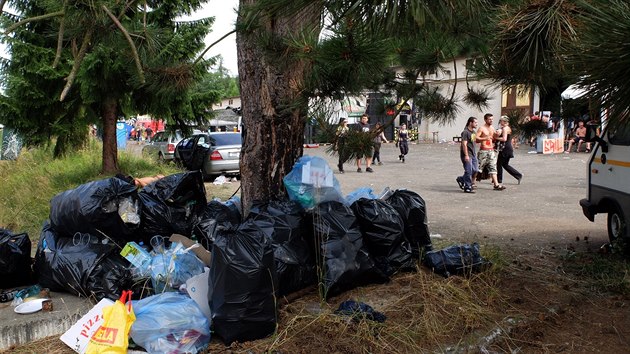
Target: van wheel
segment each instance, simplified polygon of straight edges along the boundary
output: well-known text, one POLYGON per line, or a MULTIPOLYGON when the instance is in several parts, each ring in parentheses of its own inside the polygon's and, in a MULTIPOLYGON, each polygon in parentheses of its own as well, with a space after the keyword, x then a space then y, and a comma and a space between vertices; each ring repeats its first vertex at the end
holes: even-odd
POLYGON ((624 243, 628 241, 628 229, 625 221, 625 217, 622 211, 618 206, 614 206, 613 209, 608 212, 607 222, 607 226, 609 238, 611 243, 622 241, 624 243))

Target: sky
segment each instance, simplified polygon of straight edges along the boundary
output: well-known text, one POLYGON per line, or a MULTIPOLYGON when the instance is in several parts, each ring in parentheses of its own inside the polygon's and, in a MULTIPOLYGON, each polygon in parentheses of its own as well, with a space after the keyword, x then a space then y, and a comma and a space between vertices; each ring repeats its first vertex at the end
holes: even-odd
MULTIPOLYGON (((215 17, 215 21, 212 27, 212 32, 206 37, 205 44, 209 45, 220 38, 224 35, 232 30, 236 21, 236 14, 235 10, 238 6, 238 0, 209 0, 201 10, 186 19, 194 20, 211 16, 215 17)), ((224 60, 223 64, 230 72, 231 76, 237 76, 238 72, 236 48, 236 34, 231 34, 207 52, 206 58, 221 54, 224 60)))
MULTIPOLYGON (((183 20, 194 20, 211 16, 215 17, 215 21, 212 27, 212 32, 207 36, 205 41, 207 45, 211 44, 233 29, 236 21, 236 14, 235 10, 238 6, 238 0, 209 0, 200 11, 188 17, 183 20)), ((230 75, 234 76, 238 75, 237 59, 235 37, 235 33, 224 39, 207 52, 206 57, 209 57, 221 54, 224 60, 223 65, 230 71, 230 75)), ((0 44, 0 55, 6 58, 8 57, 4 45, 0 44)))

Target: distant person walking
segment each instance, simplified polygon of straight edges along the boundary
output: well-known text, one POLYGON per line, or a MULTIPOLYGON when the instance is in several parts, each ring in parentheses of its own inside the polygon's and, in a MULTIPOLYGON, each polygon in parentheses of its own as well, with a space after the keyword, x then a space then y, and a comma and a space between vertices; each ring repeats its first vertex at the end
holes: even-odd
POLYGON ((399 160, 403 162, 404 164, 405 160, 405 157, 408 153, 409 149, 408 146, 409 134, 405 123, 403 123, 400 127, 398 133, 398 146, 400 150, 399 160))
MULTIPOLYGON (((363 114, 360 121, 359 126, 360 131, 364 133, 369 134, 371 129, 369 122, 369 118, 367 114, 363 114)), ((372 173, 373 169, 371 168, 372 160, 371 156, 371 152, 365 156, 366 168, 366 172, 372 173)), ((362 172, 361 164, 363 156, 357 156, 357 172, 360 173, 362 172)))
POLYGON ((344 172, 343 165, 347 159, 346 143, 346 139, 349 132, 348 122, 346 118, 340 118, 340 120, 336 132, 336 143, 335 149, 339 156, 338 165, 339 172, 343 174, 344 172))
POLYGON ((497 180, 500 185, 503 181, 503 169, 506 171, 520 183, 523 177, 522 174, 509 164, 510 159, 514 157, 513 153, 512 138, 512 131, 509 125, 509 118, 506 116, 502 116, 499 120, 500 128, 497 132, 498 136, 496 139, 498 143, 497 146, 502 146, 502 148, 498 149, 497 168, 497 180))
POLYGON ((475 176, 478 171, 478 162, 475 151, 475 131, 478 125, 477 118, 473 117, 469 117, 465 129, 462 131, 461 136, 460 157, 464 168, 464 175, 456 178, 456 180, 460 187, 466 193, 475 193, 473 183, 475 176))
POLYGON ((374 152, 373 154, 372 161, 375 165, 376 164, 378 160, 378 165, 382 165, 382 162, 380 156, 380 150, 382 143, 383 142, 388 143, 388 140, 386 138, 382 129, 382 125, 380 123, 376 123, 375 128, 375 134, 373 148, 374 146, 374 152))

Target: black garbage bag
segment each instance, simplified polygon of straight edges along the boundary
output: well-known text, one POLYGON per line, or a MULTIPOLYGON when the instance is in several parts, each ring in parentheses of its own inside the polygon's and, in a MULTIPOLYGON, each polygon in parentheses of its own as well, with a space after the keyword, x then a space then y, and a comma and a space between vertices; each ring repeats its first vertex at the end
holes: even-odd
POLYGON ((480 255, 480 249, 477 243, 471 244, 454 245, 441 250, 427 252, 423 260, 423 264, 434 272, 443 276, 448 277, 452 275, 468 275, 472 273, 476 273, 482 271, 492 264, 480 255))
POLYGON ((98 180, 81 185, 74 189, 65 191, 58 194, 51 199, 50 221, 53 228, 59 235, 71 237, 77 232, 95 235, 103 235, 116 240, 132 240, 132 234, 138 229, 140 220, 137 216, 141 210, 137 211, 136 217, 127 219, 124 213, 119 213, 119 208, 124 203, 137 204, 137 191, 136 186, 117 178, 113 177, 108 179, 98 180))
POLYGON ((377 268, 373 259, 365 246, 357 220, 349 207, 336 201, 331 201, 318 204, 310 213, 312 219, 313 231, 312 237, 315 245, 316 262, 320 262, 319 266, 322 271, 320 282, 321 286, 320 291, 325 299, 363 284, 387 282, 389 278, 377 268))
POLYGON ((354 322, 359 322, 365 319, 381 323, 385 322, 387 317, 383 313, 376 311, 369 305, 365 303, 352 300, 348 300, 341 303, 338 308, 334 313, 339 315, 348 316, 352 318, 354 322))
POLYGON ((268 202, 255 202, 251 208, 248 218, 255 221, 264 220, 273 223, 273 232, 270 237, 274 251, 275 262, 279 285, 278 295, 283 296, 316 283, 316 267, 312 247, 307 243, 308 229, 304 229, 304 212, 302 207, 297 201, 272 201, 268 202))
POLYGON ((273 232, 273 223, 263 221, 256 221, 248 219, 235 231, 218 232, 212 250, 212 263, 210 268, 209 285, 211 292, 209 296, 209 306, 211 310, 214 331, 227 344, 237 341, 242 342, 263 338, 273 333, 276 327, 277 315, 275 290, 277 289, 277 278, 274 260, 274 253, 270 240, 270 236, 273 232))
POLYGON ((0 228, 0 289, 6 289, 24 285, 28 285, 32 283, 31 257, 31 242, 27 233, 14 234, 8 230, 0 228))
POLYGON ((240 210, 232 203, 223 203, 219 201, 213 200, 208 202, 199 220, 193 229, 193 236, 195 236, 198 242, 207 250, 211 250, 217 232, 229 230, 234 230, 241 224, 241 217, 240 210))
POLYGON ((430 251, 431 247, 430 233, 427 221, 426 206, 425 202, 422 197, 413 191, 405 190, 396 190, 390 197, 386 199, 386 202, 394 207, 399 213, 403 219, 405 230, 405 236, 410 244, 414 259, 419 259, 423 250, 430 251))
POLYGON ((377 266, 381 271, 390 276, 397 271, 415 270, 415 261, 412 256, 411 246, 405 237, 404 230, 404 224, 402 218, 396 209, 382 200, 378 199, 373 199, 361 198, 352 203, 351 208, 358 221, 366 245, 377 266))
POLYGON ((192 171, 184 173, 173 174, 160 179, 146 186, 138 193, 142 206, 142 232, 145 237, 145 241, 156 235, 168 236, 175 233, 190 237, 194 226, 199 220, 207 203, 202 175, 200 171, 192 171))
POLYGON ((39 284, 54 291, 64 291, 79 296, 89 297, 93 296, 97 300, 108 298, 114 300, 119 298, 122 291, 131 288, 133 283, 128 261, 119 254, 120 250, 118 246, 102 238, 85 233, 77 233, 72 237, 59 237, 47 221, 41 233, 35 258, 34 270, 39 284))

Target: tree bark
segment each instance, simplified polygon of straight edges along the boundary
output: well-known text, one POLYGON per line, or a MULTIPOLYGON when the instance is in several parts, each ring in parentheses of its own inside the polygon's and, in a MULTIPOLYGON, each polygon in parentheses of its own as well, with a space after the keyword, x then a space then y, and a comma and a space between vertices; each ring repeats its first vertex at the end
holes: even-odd
POLYGON ((116 133, 117 111, 117 99, 110 97, 104 98, 101 106, 101 110, 103 126, 102 174, 113 174, 119 171, 117 160, 117 140, 116 133))
MULTIPOLYGON (((261 25, 250 33, 237 32, 237 46, 243 126, 243 146, 241 156, 241 179, 243 215, 247 215, 253 201, 260 200, 265 201, 284 197, 286 193, 283 184, 283 178, 292 168, 297 159, 302 155, 303 149, 304 134, 308 105, 302 94, 305 78, 312 66, 306 61, 293 58, 281 58, 287 53, 275 51, 274 57, 270 57, 269 51, 262 51, 259 35, 271 36, 280 39, 307 29, 320 32, 321 9, 312 5, 289 17, 263 18, 261 25)), ((239 21, 242 21, 242 11, 248 5, 254 4, 257 0, 240 0, 240 8, 239 21)))

